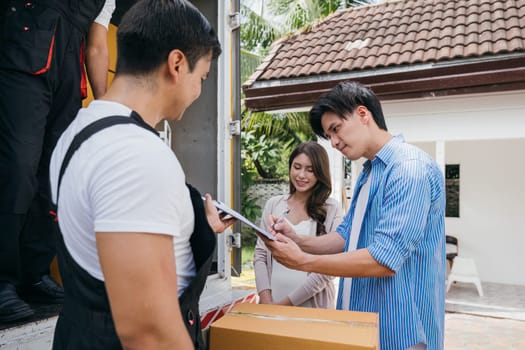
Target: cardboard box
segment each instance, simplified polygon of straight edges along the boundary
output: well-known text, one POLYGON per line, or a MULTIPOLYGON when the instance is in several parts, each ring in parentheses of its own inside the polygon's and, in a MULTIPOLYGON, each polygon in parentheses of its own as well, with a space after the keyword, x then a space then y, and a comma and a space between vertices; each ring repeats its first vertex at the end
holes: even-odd
POLYGON ((327 349, 332 350, 342 349, 351 350, 379 349, 379 331, 378 327, 379 319, 377 313, 370 313, 308 308, 259 304, 240 304, 235 307, 227 314, 210 326, 210 350, 288 350, 292 349, 309 350, 327 349))

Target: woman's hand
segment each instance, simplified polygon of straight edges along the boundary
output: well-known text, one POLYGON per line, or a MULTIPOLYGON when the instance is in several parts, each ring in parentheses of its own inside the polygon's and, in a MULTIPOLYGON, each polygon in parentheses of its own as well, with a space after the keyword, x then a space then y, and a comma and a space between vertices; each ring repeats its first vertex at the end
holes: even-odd
POLYGON ((236 221, 236 219, 231 217, 225 218, 229 214, 225 213, 219 213, 217 209, 213 203, 211 195, 207 193, 205 196, 205 209, 208 222, 210 226, 215 233, 221 233, 224 231, 236 221))
POLYGON ((271 304, 273 303, 271 291, 270 289, 265 289, 259 293, 259 304, 271 304))

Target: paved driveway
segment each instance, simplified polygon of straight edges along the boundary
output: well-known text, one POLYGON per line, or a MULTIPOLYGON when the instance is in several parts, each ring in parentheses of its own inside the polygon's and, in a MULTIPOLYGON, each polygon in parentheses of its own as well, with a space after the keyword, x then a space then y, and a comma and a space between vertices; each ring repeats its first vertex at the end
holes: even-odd
POLYGON ((445 350, 521 350, 525 349, 525 321, 512 320, 462 314, 450 313, 446 313, 445 318, 445 350))

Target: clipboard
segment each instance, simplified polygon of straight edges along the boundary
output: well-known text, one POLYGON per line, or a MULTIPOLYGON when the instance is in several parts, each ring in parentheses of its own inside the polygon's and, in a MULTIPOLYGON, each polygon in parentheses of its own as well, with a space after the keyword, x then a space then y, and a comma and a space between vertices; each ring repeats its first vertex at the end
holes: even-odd
MULTIPOLYGON (((238 212, 232 209, 225 204, 217 200, 213 199, 212 201, 215 206, 219 212, 223 212, 235 218, 244 223, 266 238, 270 240, 275 240, 274 236, 262 228, 256 225, 249 220, 238 212)), ((201 198, 205 201, 205 197, 201 198)))

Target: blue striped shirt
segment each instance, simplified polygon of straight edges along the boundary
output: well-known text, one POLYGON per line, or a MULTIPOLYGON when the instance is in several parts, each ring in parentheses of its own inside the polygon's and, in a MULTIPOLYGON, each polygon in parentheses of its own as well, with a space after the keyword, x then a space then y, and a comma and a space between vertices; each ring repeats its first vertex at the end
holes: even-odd
MULTIPOLYGON (((363 171, 359 176, 350 208, 337 231, 346 241, 348 245, 357 196, 367 177, 371 174, 370 192, 356 249, 366 248, 377 262, 395 271, 395 275, 388 277, 353 278, 350 294, 350 310, 379 313, 380 343, 382 350, 397 350, 406 349, 419 343, 426 343, 428 350, 443 349, 444 343, 445 271, 446 271, 444 217, 445 201, 444 178, 436 162, 428 155, 416 147, 406 143, 399 135, 387 143, 373 159, 365 162, 363 171)), ((343 282, 341 278, 337 308, 341 308, 343 282)))

